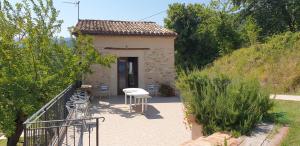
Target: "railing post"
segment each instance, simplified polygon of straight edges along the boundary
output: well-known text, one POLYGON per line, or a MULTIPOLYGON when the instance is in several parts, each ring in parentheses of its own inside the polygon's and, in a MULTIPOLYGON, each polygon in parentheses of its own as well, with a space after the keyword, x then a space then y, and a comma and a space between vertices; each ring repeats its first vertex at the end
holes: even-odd
POLYGON ((66 128, 66 135, 65 133, 66 137, 66 145, 68 145, 68 125, 66 128))
MULTIPOLYGON (((48 132, 46 128, 44 132, 45 132, 45 144, 48 145, 48 132)), ((47 125, 47 124, 48 123, 44 124, 47 125)))
POLYGON ((90 146, 90 131, 91 133, 90 128, 90 123, 88 126, 89 130, 88 128, 89 136, 89 146, 90 146))
POLYGON ((75 129, 76 131, 75 126, 73 126, 73 130, 74 138, 74 142, 73 140, 74 146, 75 146, 76 135, 74 134, 76 134, 75 131, 75 129))
POLYGON ((34 125, 33 128, 33 136, 32 134, 33 138, 33 145, 37 144, 36 143, 36 124, 32 124, 34 125))
POLYGON ((96 146, 99 146, 99 118, 97 118, 96 121, 96 146))
POLYGON ((26 124, 22 124, 24 125, 24 146, 27 146, 27 131, 26 124))
POLYGON ((59 127, 57 127, 57 136, 58 140, 57 143, 58 141, 57 145, 60 145, 60 138, 59 131, 59 127))

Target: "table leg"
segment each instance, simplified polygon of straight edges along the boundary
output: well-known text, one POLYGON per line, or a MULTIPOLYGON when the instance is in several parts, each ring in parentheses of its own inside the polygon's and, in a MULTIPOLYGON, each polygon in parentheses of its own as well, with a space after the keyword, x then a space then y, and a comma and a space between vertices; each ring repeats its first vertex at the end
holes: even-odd
POLYGON ((145 98, 145 110, 147 110, 148 102, 147 103, 147 98, 145 98))
POLYGON ((76 104, 75 107, 75 119, 78 119, 78 104, 76 104))
POLYGON ((127 94, 125 92, 125 104, 127 104, 127 94))
POLYGON ((77 118, 77 108, 75 106, 75 116, 74 114, 76 120, 77 118))
POLYGON ((132 106, 131 107, 132 100, 132 96, 130 96, 130 100, 129 109, 130 114, 131 112, 132 108, 131 110, 132 106))
POLYGON ((142 100, 142 113, 144 113, 144 98, 140 99, 142 100))

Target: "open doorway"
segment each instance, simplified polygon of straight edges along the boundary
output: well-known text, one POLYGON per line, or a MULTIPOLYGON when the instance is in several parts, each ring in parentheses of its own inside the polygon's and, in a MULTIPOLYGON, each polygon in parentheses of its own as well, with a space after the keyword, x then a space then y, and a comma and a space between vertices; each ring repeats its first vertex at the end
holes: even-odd
POLYGON ((138 57, 119 57, 118 60, 118 93, 119 95, 123 94, 123 93, 122 89, 127 88, 137 88, 138 86, 138 57))

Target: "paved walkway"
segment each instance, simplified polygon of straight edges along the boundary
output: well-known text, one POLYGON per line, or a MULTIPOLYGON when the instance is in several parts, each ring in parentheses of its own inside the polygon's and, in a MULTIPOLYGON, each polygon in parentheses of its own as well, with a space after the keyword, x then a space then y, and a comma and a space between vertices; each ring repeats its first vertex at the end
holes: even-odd
POLYGON ((300 101, 300 96, 292 95, 277 95, 271 94, 270 97, 271 99, 284 100, 299 101, 300 101))
MULTIPOLYGON (((105 122, 100 122, 100 127, 99 144, 102 146, 177 146, 181 144, 186 141, 191 139, 191 133, 184 123, 184 119, 183 106, 178 97, 154 97, 149 100, 149 104, 148 109, 143 116, 139 111, 141 111, 140 107, 134 109, 133 113, 128 112, 129 106, 124 104, 124 97, 112 97, 114 98, 106 99, 103 101, 99 101, 93 102, 94 109, 92 113, 96 116, 102 116, 106 118, 105 122)), ((95 139, 91 141, 91 145, 94 145, 95 139)), ((95 132, 94 131, 90 137, 94 137, 95 132)), ((84 134, 83 137, 87 137, 89 135, 84 134)))
POLYGON ((274 126, 273 124, 262 123, 257 126, 251 134, 251 136, 246 136, 244 140, 240 145, 241 146, 269 146, 269 142, 270 142, 267 138, 272 130, 274 126))
POLYGON ((224 146, 225 141, 225 139, 228 146, 239 146, 240 142, 241 144, 242 139, 238 138, 235 138, 230 135, 226 133, 217 132, 213 134, 206 137, 205 136, 197 138, 198 139, 188 141, 182 144, 181 146, 224 146))
POLYGON ((191 140, 184 143, 180 146, 207 146, 224 145, 224 140, 226 139, 228 145, 233 146, 275 146, 273 145, 272 145, 272 141, 268 139, 268 137, 274 126, 273 124, 263 123, 257 126, 253 131, 250 136, 244 136, 237 138, 231 137, 229 134, 217 132, 213 134, 206 137, 205 136, 197 138, 196 140, 191 140))
MULTIPOLYGON (((149 100, 148 110, 143 114, 141 114, 141 106, 133 108, 133 112, 129 114, 129 106, 124 104, 124 97, 112 97, 108 99, 104 99, 100 101, 95 98, 92 102, 91 114, 95 117, 105 117, 106 121, 102 122, 99 121, 99 145, 102 146, 178 146, 184 142, 191 139, 191 132, 188 127, 184 124, 184 118, 183 107, 179 97, 154 97, 149 100)), ((81 146, 89 145, 89 136, 90 138, 90 146, 96 146, 96 126, 90 127, 90 136, 88 131, 82 132, 81 126, 69 126, 67 132, 61 142, 61 146, 70 146, 75 144, 81 146)), ((95 121, 87 121, 87 123, 95 123, 95 121)), ((5 139, 5 136, 1 135, 1 139, 5 139)))

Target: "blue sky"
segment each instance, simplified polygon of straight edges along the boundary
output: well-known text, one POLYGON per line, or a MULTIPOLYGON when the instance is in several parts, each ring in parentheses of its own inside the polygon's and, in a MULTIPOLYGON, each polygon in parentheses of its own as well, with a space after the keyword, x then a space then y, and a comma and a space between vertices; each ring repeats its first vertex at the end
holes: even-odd
MULTIPOLYGON (((117 20, 128 20, 137 21, 157 13, 168 9, 168 5, 176 2, 185 3, 202 3, 207 4, 211 0, 80 0, 80 19, 94 19, 117 20)), ((76 25, 77 19, 77 8, 75 5, 69 4, 64 3, 64 1, 74 2, 77 0, 53 0, 56 8, 60 11, 59 18, 64 21, 60 35, 65 37, 69 37, 68 27, 76 25)), ((163 25, 163 20, 166 16, 166 12, 160 14, 145 20, 146 21, 152 21, 158 23, 159 25, 163 25)), ((22 0, 20 0, 10 0, 14 2, 22 0)))

